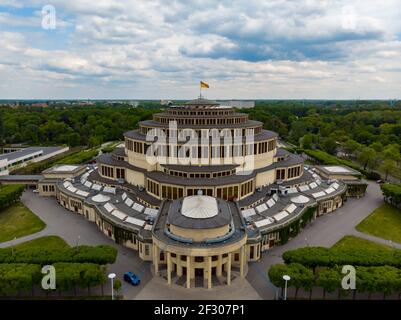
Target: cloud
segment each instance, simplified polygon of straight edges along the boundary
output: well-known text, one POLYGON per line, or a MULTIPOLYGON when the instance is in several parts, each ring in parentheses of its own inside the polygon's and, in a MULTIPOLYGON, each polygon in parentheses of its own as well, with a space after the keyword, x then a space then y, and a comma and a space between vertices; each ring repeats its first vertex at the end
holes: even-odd
POLYGON ((0 8, 7 8, 0 13, 0 66, 3 73, 13 77, 13 82, 0 88, 0 96, 7 97, 27 94, 29 98, 36 94, 51 97, 99 96, 148 98, 173 97, 190 98, 197 94, 196 82, 202 79, 214 84, 208 92, 211 98, 225 97, 248 98, 338 98, 368 95, 379 97, 400 95, 397 86, 401 81, 399 63, 401 48, 401 21, 397 0, 389 0, 378 5, 374 0, 354 0, 351 7, 348 1, 316 0, 229 1, 193 0, 184 1, 138 0, 117 1, 113 0, 53 0, 57 13, 57 31, 48 31, 40 29, 41 8, 48 1, 32 0, 28 6, 24 0, 0 1, 0 8), (21 92, 21 85, 32 87, 21 92))

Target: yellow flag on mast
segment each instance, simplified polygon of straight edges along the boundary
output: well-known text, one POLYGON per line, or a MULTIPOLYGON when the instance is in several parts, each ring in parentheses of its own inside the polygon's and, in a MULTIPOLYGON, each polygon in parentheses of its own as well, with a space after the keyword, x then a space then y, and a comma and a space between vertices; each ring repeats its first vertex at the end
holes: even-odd
POLYGON ((200 88, 209 88, 209 85, 206 83, 202 81, 200 81, 200 88))

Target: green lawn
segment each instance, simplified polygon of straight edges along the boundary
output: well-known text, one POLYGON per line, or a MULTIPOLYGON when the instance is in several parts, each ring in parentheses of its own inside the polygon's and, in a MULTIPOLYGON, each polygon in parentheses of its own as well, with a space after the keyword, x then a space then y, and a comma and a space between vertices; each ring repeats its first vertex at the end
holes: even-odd
POLYGON ((395 208, 387 204, 383 204, 375 210, 356 227, 358 231, 362 232, 385 239, 400 243, 401 243, 401 210, 395 208))
POLYGON ((17 250, 21 249, 36 248, 57 249, 61 249, 69 246, 65 241, 65 240, 57 236, 45 236, 30 241, 24 242, 13 247, 17 250))
POLYGON ((21 203, 17 203, 0 212, 0 242, 4 242, 38 232, 45 228, 45 223, 41 220, 27 208, 21 203))
POLYGON ((332 248, 341 249, 362 249, 383 250, 391 250, 393 249, 389 246, 381 244, 368 240, 367 240, 353 236, 345 236, 336 243, 332 248))

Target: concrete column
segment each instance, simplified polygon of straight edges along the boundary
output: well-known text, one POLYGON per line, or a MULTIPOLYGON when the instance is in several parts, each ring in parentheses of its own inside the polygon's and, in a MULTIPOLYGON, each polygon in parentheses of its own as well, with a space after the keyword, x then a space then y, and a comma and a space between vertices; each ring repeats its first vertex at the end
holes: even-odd
POLYGON ((191 277, 191 259, 188 255, 187 257, 186 266, 187 270, 186 275, 186 286, 189 290, 190 287, 191 277))
POLYGON ((222 276, 222 255, 220 255, 219 254, 218 259, 216 270, 216 274, 218 277, 222 276))
POLYGON ((171 262, 171 253, 169 252, 167 252, 167 276, 168 284, 171 285, 171 273, 172 269, 171 262))
POLYGON ((207 277, 208 283, 208 289, 211 289, 212 287, 212 257, 210 256, 206 258, 208 259, 207 267, 207 273, 208 279, 207 277))
POLYGON ((177 255, 176 262, 177 260, 177 276, 180 277, 182 276, 182 268, 181 259, 181 255, 177 255))
POLYGON ((159 251, 156 245, 154 243, 153 248, 153 260, 155 276, 158 276, 159 274, 159 251))
POLYGON ((227 272, 227 285, 231 285, 231 253, 228 254, 228 259, 226 264, 227 272))
POLYGON ((244 268, 245 254, 245 250, 246 246, 245 245, 241 247, 240 252, 240 276, 243 277, 244 275, 244 268))
MULTIPOLYGON (((191 279, 194 279, 195 277, 195 266, 193 263, 193 266, 191 268, 191 279)), ((191 259, 191 266, 194 261, 194 257, 192 257, 188 256, 187 258, 191 259)))

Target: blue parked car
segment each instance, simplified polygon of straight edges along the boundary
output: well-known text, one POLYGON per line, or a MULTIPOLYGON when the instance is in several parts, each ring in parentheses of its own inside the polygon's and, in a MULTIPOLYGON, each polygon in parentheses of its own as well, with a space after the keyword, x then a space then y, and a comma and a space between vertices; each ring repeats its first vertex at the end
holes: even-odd
POLYGON ((137 276, 132 272, 126 272, 124 275, 124 281, 125 281, 135 286, 140 284, 140 280, 138 276, 137 276))

